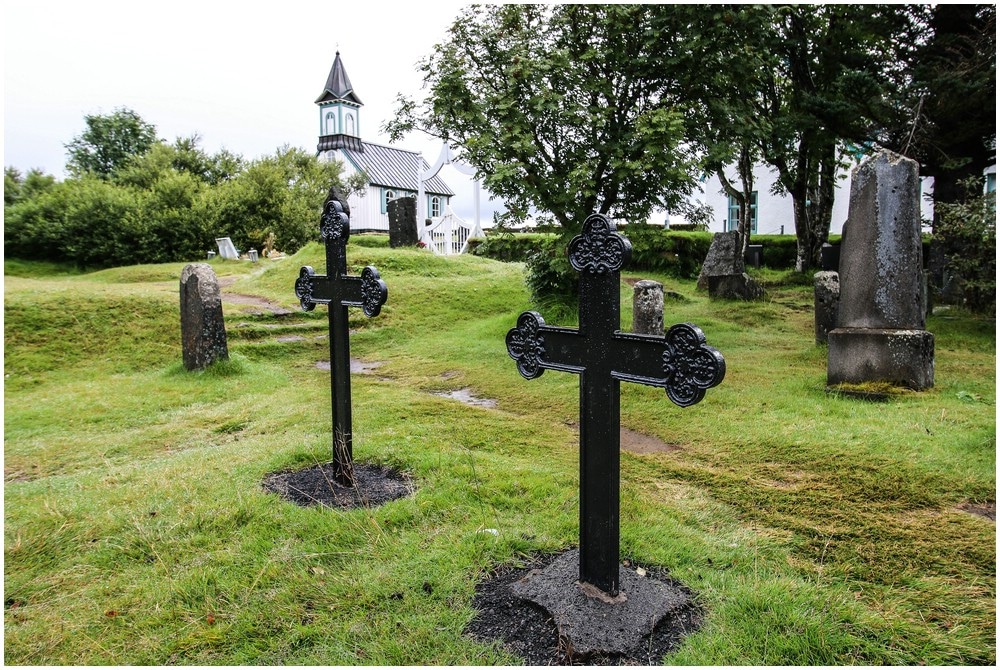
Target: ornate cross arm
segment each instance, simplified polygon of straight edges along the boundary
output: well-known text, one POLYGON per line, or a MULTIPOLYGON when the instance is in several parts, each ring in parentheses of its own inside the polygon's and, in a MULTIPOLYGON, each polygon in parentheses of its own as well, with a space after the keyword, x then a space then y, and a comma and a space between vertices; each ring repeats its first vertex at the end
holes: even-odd
POLYGON ((592 214, 584 222, 581 233, 572 239, 568 248, 569 259, 573 268, 580 272, 596 274, 605 274, 619 271, 630 258, 632 249, 630 241, 617 232, 614 223, 604 215, 592 214))
POLYGON ((703 332, 693 324, 683 323, 672 326, 666 334, 667 348, 663 355, 663 363, 668 381, 667 390, 668 397, 676 404, 683 407, 697 403, 703 398, 706 390, 718 385, 723 381, 726 369, 725 360, 722 354, 714 348, 707 345, 703 332))
POLYGON ((318 304, 328 304, 338 301, 341 305, 361 307, 368 318, 377 316, 387 299, 387 287, 374 266, 365 266, 360 277, 344 276, 333 278, 322 275, 316 275, 312 267, 306 265, 300 269, 300 275, 295 284, 295 292, 304 311, 311 311, 318 304))
POLYGON ((349 216, 345 211, 344 205, 331 195, 324 204, 324 208, 320 223, 321 236, 324 243, 334 243, 342 246, 346 245, 350 232, 349 216))
MULTIPOLYGON (((707 345, 703 332, 691 323, 673 325, 663 337, 616 332, 611 344, 614 358, 611 373, 615 379, 664 388, 670 400, 680 407, 687 407, 702 400, 707 389, 717 386, 725 377, 725 361, 721 353, 707 345)), ((528 311, 520 315, 517 326, 507 333, 506 343, 509 356, 517 362, 518 372, 527 379, 538 378, 546 368, 579 373, 586 367, 583 360, 573 360, 582 356, 572 354, 581 345, 577 330, 547 326, 539 313, 528 311)))

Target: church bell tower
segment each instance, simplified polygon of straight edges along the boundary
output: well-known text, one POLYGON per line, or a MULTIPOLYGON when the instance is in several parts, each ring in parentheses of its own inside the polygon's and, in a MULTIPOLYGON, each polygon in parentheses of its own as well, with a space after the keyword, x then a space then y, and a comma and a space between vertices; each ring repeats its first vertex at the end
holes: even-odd
POLYGON ((360 108, 364 105, 354 92, 353 87, 344 67, 338 50, 323 91, 315 102, 319 106, 320 128, 317 156, 322 156, 327 152, 342 148, 360 152, 364 151, 360 136, 360 108))

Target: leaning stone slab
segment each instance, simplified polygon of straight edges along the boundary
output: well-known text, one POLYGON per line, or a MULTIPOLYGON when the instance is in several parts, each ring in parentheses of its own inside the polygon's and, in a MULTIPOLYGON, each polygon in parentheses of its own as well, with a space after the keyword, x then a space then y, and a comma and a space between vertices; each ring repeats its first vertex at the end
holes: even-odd
POLYGON ((220 288, 214 271, 208 264, 198 263, 184 266, 180 279, 180 302, 183 363, 188 370, 204 369, 216 361, 228 359, 227 339, 223 317, 220 288))
POLYGON ((680 587, 643 576, 632 570, 619 566, 620 592, 613 598, 603 591, 579 581, 579 550, 570 550, 561 556, 545 569, 534 571, 511 586, 513 593, 542 607, 551 615, 558 629, 561 643, 570 651, 573 658, 584 659, 595 654, 626 657, 646 639, 664 618, 690 605, 691 599, 680 587))
POLYGON ((715 234, 698 278, 697 288, 701 290, 709 289, 709 281, 712 276, 725 276, 738 275, 744 272, 745 268, 742 256, 737 252, 738 233, 734 231, 715 234))

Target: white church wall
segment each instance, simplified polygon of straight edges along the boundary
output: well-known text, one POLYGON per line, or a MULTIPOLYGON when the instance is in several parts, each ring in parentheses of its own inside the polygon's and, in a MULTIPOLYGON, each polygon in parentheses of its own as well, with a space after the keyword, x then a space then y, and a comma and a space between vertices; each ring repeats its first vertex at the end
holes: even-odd
MULTIPOLYGON (((771 190, 777 179, 777 171, 768 166, 759 165, 754 168, 754 189, 757 193, 757 234, 769 235, 776 234, 795 235, 794 214, 791 197, 787 195, 775 195, 771 190)), ((705 180, 699 191, 692 196, 692 200, 703 202, 711 206, 713 213, 710 232, 726 232, 729 210, 729 200, 722 188, 721 182, 713 175, 705 180)), ((840 235, 848 215, 850 196, 852 167, 839 171, 836 183, 830 233, 834 235, 840 235)), ((933 177, 926 177, 921 180, 921 214, 926 221, 933 217, 933 202, 926 196, 933 192, 933 177)), ((682 223, 680 217, 670 217, 672 223, 682 223)))

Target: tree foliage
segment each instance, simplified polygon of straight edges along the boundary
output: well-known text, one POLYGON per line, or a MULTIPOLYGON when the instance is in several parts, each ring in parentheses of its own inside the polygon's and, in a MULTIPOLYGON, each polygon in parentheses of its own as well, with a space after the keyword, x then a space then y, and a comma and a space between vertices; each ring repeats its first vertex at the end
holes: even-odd
POLYGON ((973 311, 996 314, 996 192, 983 193, 981 178, 971 177, 960 184, 962 191, 960 199, 956 202, 944 202, 936 203, 937 222, 934 234, 944 253, 952 280, 957 283, 963 304, 973 311))
POLYGON ((469 7, 453 22, 447 37, 421 65, 428 94, 421 103, 401 98, 398 119, 387 126, 394 138, 414 128, 443 138, 461 148, 461 157, 475 166, 489 191, 502 197, 514 217, 523 218, 533 209, 539 219, 552 218, 571 233, 579 230, 585 217, 596 211, 626 220, 645 220, 653 207, 674 205, 691 187, 689 155, 683 144, 683 103, 658 81, 639 76, 657 55, 661 38, 651 21, 653 9, 646 5, 490 5, 469 7))
POLYGON ((421 102, 401 98, 397 119, 386 128, 394 138, 416 129, 441 137, 460 148, 460 157, 473 165, 488 190, 504 199, 508 220, 522 220, 532 213, 538 222, 557 222, 565 234, 559 243, 541 250, 530 260, 528 283, 537 299, 548 289, 570 300, 575 288, 574 276, 564 257, 567 238, 579 231, 585 218, 596 211, 617 219, 645 221, 654 207, 669 208, 678 204, 693 185, 691 155, 684 143, 684 104, 662 80, 643 76, 655 59, 663 38, 652 22, 654 7, 647 5, 510 5, 468 6, 452 24, 447 37, 421 65, 428 96, 421 102))
POLYGON ((69 173, 78 177, 90 173, 102 178, 108 178, 135 156, 143 155, 157 143, 155 126, 146 122, 134 111, 121 106, 109 115, 94 114, 84 116, 86 129, 66 145, 68 159, 67 166, 69 173))
POLYGON ((967 199, 967 181, 971 178, 981 178, 985 169, 996 162, 996 6, 992 4, 941 4, 909 6, 913 23, 921 28, 907 68, 908 77, 900 104, 898 121, 887 128, 885 145, 920 162, 922 174, 934 177, 934 203, 955 203, 967 199))
POLYGON ((85 267, 94 267, 200 259, 215 246, 214 238, 228 235, 239 249, 274 247, 291 253, 318 236, 318 219, 325 196, 333 183, 347 193, 360 188, 363 177, 356 175, 343 182, 340 163, 322 163, 302 149, 280 147, 274 154, 249 162, 225 150, 210 155, 201 148, 197 134, 168 143, 161 141, 118 160, 113 171, 101 174, 89 169, 60 182, 34 169, 24 176, 14 167, 5 168, 4 248, 7 255, 21 258, 72 262, 85 267))

